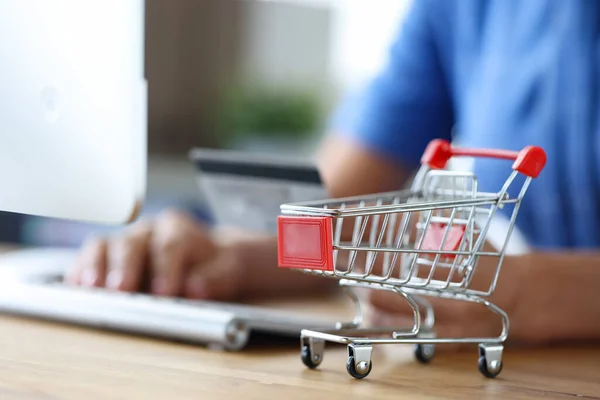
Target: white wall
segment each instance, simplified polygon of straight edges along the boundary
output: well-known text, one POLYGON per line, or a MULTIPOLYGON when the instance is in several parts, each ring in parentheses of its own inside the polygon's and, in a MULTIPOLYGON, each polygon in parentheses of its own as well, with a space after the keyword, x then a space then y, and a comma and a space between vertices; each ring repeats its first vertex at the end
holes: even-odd
POLYGON ((386 61, 389 45, 401 22, 404 14, 411 0, 248 0, 249 8, 247 27, 244 33, 244 69, 274 81, 301 78, 328 80, 331 84, 343 91, 363 82, 374 74, 386 61))
POLYGON ((335 10, 335 20, 332 41, 332 72, 338 86, 342 89, 350 88, 363 82, 377 72, 386 61, 390 44, 401 23, 404 14, 411 0, 333 0, 329 2, 335 10))
POLYGON ((317 7, 303 2, 273 1, 254 1, 246 1, 244 29, 242 33, 242 71, 246 74, 273 83, 313 82, 320 84, 330 79, 331 60, 332 50, 331 45, 333 13, 329 8, 317 7))

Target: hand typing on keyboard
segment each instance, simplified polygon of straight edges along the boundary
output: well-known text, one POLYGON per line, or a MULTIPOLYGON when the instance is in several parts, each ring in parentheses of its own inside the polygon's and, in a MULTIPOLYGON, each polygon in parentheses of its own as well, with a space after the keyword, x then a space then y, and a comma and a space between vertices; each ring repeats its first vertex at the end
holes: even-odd
POLYGON ((142 291, 164 296, 178 296, 196 299, 233 300, 260 295, 275 295, 281 293, 305 292, 331 285, 330 280, 295 273, 277 268, 276 237, 230 230, 212 231, 184 213, 171 210, 163 213, 153 220, 142 220, 113 236, 88 239, 82 248, 75 264, 66 277, 67 283, 92 287, 103 287, 114 290, 133 292, 142 291))

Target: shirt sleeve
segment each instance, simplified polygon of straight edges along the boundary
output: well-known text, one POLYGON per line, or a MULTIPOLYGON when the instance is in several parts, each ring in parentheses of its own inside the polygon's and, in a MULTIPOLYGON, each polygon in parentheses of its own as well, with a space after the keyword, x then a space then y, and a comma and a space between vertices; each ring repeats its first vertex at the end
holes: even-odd
MULTIPOLYGON (((329 128, 334 135, 348 138, 386 157, 391 158, 409 167, 417 167, 426 145, 434 138, 450 139, 454 118, 448 88, 444 77, 440 55, 435 42, 431 24, 433 19, 431 14, 437 7, 423 0, 413 2, 390 49, 389 58, 385 67, 360 93, 347 97, 333 114, 329 128)), ((436 12, 434 18, 444 18, 436 12)))

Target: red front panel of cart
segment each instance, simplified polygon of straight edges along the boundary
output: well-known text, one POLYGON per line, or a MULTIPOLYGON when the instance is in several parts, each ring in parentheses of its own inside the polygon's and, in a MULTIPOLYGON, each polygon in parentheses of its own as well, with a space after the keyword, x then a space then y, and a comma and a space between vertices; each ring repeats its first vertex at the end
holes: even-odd
POLYGON ((332 221, 332 217, 310 217, 280 216, 278 219, 278 262, 280 268, 294 268, 333 271, 334 267, 333 262, 333 252, 332 221))

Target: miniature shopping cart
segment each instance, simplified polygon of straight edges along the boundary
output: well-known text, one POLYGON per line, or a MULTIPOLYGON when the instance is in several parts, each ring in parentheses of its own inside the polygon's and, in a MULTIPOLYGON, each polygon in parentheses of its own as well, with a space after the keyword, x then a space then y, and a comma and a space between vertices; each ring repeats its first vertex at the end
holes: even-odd
POLYGON ((301 359, 308 368, 316 368, 323 359, 326 341, 346 344, 348 349, 347 372, 357 380, 366 377, 372 369, 371 355, 374 344, 414 343, 416 359, 426 364, 434 357, 436 344, 471 343, 479 345, 479 370, 486 377, 495 378, 502 369, 503 344, 508 336, 509 318, 504 311, 487 300, 495 288, 508 242, 514 227, 520 204, 532 179, 537 177, 544 167, 547 158, 541 147, 529 146, 518 152, 499 150, 483 150, 454 147, 444 140, 433 140, 422 157, 422 165, 409 190, 358 197, 282 205, 278 225, 279 267, 293 268, 305 273, 337 278, 356 306, 354 321, 337 323, 335 331, 323 332, 305 329, 301 333, 301 359), (436 297, 480 304, 500 317, 502 329, 498 337, 436 337, 434 326, 434 310, 425 297, 436 297), (395 292, 411 307, 414 318, 412 328, 364 327, 358 288, 395 292), (448 161, 454 156, 483 157, 513 160, 512 170, 502 188, 496 193, 479 192, 477 177, 472 172, 458 172, 447 168, 448 161), (489 249, 486 240, 491 224, 500 208, 507 214, 502 240, 497 249, 489 249))

